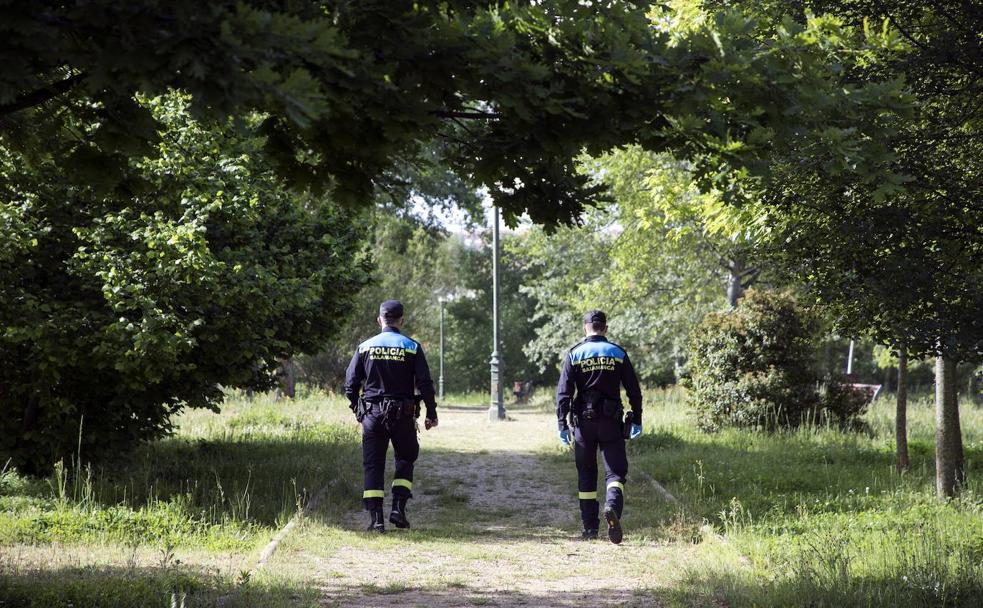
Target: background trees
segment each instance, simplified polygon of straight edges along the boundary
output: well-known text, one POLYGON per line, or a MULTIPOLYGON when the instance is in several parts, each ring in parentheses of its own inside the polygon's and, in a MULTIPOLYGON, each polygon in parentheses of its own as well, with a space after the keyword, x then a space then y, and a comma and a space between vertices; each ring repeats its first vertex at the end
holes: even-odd
MULTIPOLYGON (((804 7, 833 12, 856 23, 886 19, 903 43, 870 61, 847 67, 842 77, 851 84, 893 78, 906 81, 917 103, 911 119, 897 122, 887 140, 893 152, 892 165, 903 180, 859 180, 850 185, 828 182, 823 170, 792 157, 773 163, 776 178, 764 199, 774 209, 774 257, 793 279, 809 286, 818 299, 834 309, 840 328, 856 334, 867 333, 912 357, 937 356, 938 492, 941 497, 954 494, 962 476, 962 451, 953 374, 958 361, 978 362, 983 341, 978 313, 983 301, 980 285, 980 214, 975 201, 980 200, 981 150, 979 103, 981 42, 967 31, 978 31, 983 18, 978 8, 967 3, 857 2, 803 2, 804 7)), ((756 9, 790 18, 802 18, 784 3, 762 4, 756 9)))
MULTIPOLYGON (((418 208, 455 200, 474 210, 473 190, 482 185, 514 226, 523 213, 548 229, 585 222, 596 234, 563 232, 552 242, 535 230, 515 237, 516 280, 512 314, 535 318, 508 341, 535 332, 514 372, 547 374, 550 353, 575 335, 574 311, 590 300, 610 309, 629 348, 652 363, 644 372, 653 383, 679 376, 683 330, 717 304, 725 274, 732 307, 764 261, 832 307, 843 332, 870 334, 913 355, 935 353, 943 376, 955 360, 979 356, 978 137, 978 11, 968 5, 932 12, 906 2, 759 3, 741 10, 683 1, 655 8, 629 3, 296 2, 276 7, 254 2, 194 4, 88 0, 71 4, 41 2, 0 6, 5 72, 0 78, 0 150, 9 252, 3 255, 5 341, 27 349, 38 337, 21 321, 49 316, 60 335, 83 335, 104 327, 90 351, 110 340, 114 373, 125 372, 173 408, 214 403, 218 384, 262 385, 264 362, 318 347, 321 316, 335 311, 331 328, 347 339, 364 331, 342 312, 375 316, 363 303, 401 291, 420 314, 418 337, 433 343, 436 296, 456 288, 472 288, 479 297, 452 305, 454 338, 482 324, 482 257, 472 242, 450 239, 418 208), (368 255, 377 254, 376 292, 356 293, 365 281, 362 208, 381 202, 401 220, 379 220, 368 255), (180 100, 190 136, 174 125, 152 99, 180 100), (236 332, 252 322, 250 337, 233 342, 202 339, 210 330, 236 332), (177 368, 194 381, 163 390, 161 370, 177 368), (37 292, 67 308, 34 309, 37 292), (252 185, 225 184, 246 165, 252 185), (594 212, 613 197, 618 206, 594 212)), ((166 426, 167 412, 153 414, 117 409, 141 437, 166 426)), ((1 388, 10 403, 48 399, 23 377, 15 376, 1 388)), ((470 363, 484 337, 476 330, 455 348, 470 363)), ((959 421, 948 392, 941 391, 940 422, 959 421)), ((29 438, 35 417, 30 408, 16 423, 29 438)), ((957 464, 939 486, 950 495, 959 476, 957 464)), ((473 387, 484 364, 471 363, 465 385, 473 387)), ((9 357, 54 364, 10 347, 9 357)), ((54 359, 71 361, 71 346, 63 343, 54 359)))

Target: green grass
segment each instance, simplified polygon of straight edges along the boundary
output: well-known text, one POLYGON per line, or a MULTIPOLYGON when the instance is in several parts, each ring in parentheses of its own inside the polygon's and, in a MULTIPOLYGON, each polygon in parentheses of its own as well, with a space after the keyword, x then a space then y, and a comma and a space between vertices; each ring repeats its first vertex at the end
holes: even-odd
POLYGON ((830 427, 772 434, 730 430, 710 435, 697 432, 687 420, 678 394, 653 395, 646 416, 649 430, 641 440, 631 444, 632 465, 661 481, 682 501, 679 511, 665 506, 641 509, 638 520, 648 534, 673 540, 702 540, 713 534, 723 535, 724 543, 712 543, 706 564, 693 569, 677 594, 683 604, 723 600, 729 605, 817 605, 977 606, 983 599, 983 505, 980 501, 983 471, 983 410, 964 403, 962 419, 970 485, 960 500, 944 504, 934 498, 933 410, 929 398, 914 399, 909 411, 912 470, 901 476, 894 469, 893 403, 886 398, 875 403, 867 417, 871 433, 844 433, 830 427))
POLYGON ((0 605, 75 606, 126 605, 170 605, 170 589, 191 594, 198 601, 211 596, 259 594, 266 604, 276 604, 275 596, 306 597, 300 590, 282 587, 265 579, 243 587, 242 573, 231 563, 248 563, 275 532, 322 486, 330 486, 320 508, 337 511, 349 508, 346 500, 360 485, 357 434, 344 401, 315 395, 302 400, 273 402, 267 396, 250 400, 238 395, 227 401, 220 416, 209 412, 187 412, 177 419, 177 436, 145 446, 99 467, 58 466, 48 479, 31 479, 6 470, 0 477, 0 547, 22 547, 31 557, 26 563, 0 558, 0 605), (114 546, 136 555, 127 569, 58 562, 58 554, 46 555, 45 547, 66 547, 65 554, 114 546), (118 589, 117 603, 107 603, 100 589, 118 589), (56 569, 31 566, 31 562, 52 558, 56 569), (180 564, 183 554, 193 555, 195 564, 180 564))
MULTIPOLYGON (((507 502, 475 509, 468 499, 483 488, 465 472, 421 468, 420 496, 433 499, 427 515, 440 524, 378 538, 365 535, 349 517, 358 507, 361 476, 357 428, 342 400, 314 393, 294 402, 232 396, 220 415, 191 411, 180 417, 178 434, 93 469, 67 467, 40 481, 7 470, 0 474, 0 606, 170 606, 184 595, 187 606, 313 606, 326 600, 310 582, 310 563, 297 557, 315 555, 329 563, 338 547, 359 550, 367 561, 380 553, 411 553, 453 561, 423 580, 390 579, 353 585, 358 594, 378 595, 381 605, 413 589, 456 597, 485 592, 465 577, 470 567, 501 569, 505 579, 532 571, 545 582, 566 575, 566 567, 550 551, 581 551, 567 544, 576 530, 556 529, 556 539, 529 525, 525 505, 507 502), (271 571, 249 572, 259 550, 300 505, 327 482, 330 488, 315 515, 288 537, 271 571), (544 558, 533 567, 529 561, 534 545, 544 558)), ((845 433, 830 427, 773 434, 732 430, 707 435, 696 430, 687 411, 683 390, 648 392, 644 436, 629 444, 631 462, 625 524, 638 555, 679 557, 670 570, 638 560, 633 567, 646 568, 631 598, 643 604, 654 595, 661 604, 677 606, 979 606, 983 600, 983 409, 963 403, 962 422, 970 485, 959 500, 943 503, 934 498, 934 414, 929 396, 912 399, 909 415, 912 470, 901 476, 894 471, 893 401, 879 400, 867 415, 869 433, 845 433), (681 502, 666 504, 640 473, 662 482, 681 502)), ((570 454, 556 444, 551 423, 552 393, 541 389, 523 406, 506 405, 520 419, 536 421, 517 444, 519 426, 447 428, 421 438, 426 455, 453 468, 480 460, 488 471, 522 475, 527 486, 570 493, 571 526, 575 526, 575 472, 570 454), (517 452, 540 461, 540 470, 510 471, 517 452)), ((488 401, 484 395, 451 395, 447 409, 488 401)), ((496 595, 494 603, 535 602, 534 595, 496 595)))

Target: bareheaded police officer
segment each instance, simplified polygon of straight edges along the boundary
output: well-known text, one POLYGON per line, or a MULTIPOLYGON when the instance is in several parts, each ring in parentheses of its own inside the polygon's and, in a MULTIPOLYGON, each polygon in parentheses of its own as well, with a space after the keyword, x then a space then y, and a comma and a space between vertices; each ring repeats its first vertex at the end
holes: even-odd
POLYGON ((604 514, 608 527, 608 538, 615 544, 622 542, 623 532, 621 522, 628 465, 624 440, 641 435, 642 396, 638 380, 625 350, 606 339, 607 321, 604 311, 592 310, 584 316, 585 339, 569 350, 565 358, 557 390, 557 412, 560 442, 570 446, 572 428, 578 479, 579 502, 585 540, 597 539, 599 524, 599 507, 597 499, 597 451, 599 447, 605 467, 606 489, 604 514), (621 386, 625 389, 631 410, 625 415, 620 396, 621 386))
POLYGON ((419 414, 419 404, 422 399, 426 407, 425 429, 429 430, 438 424, 433 383, 421 344, 399 333, 404 320, 404 307, 398 300, 387 300, 381 304, 378 317, 381 333, 361 343, 356 350, 346 373, 345 392, 351 407, 363 429, 362 441, 364 477, 363 503, 371 518, 368 531, 385 532, 383 510, 385 463, 390 440, 394 448, 395 473, 392 485, 392 507, 389 519, 397 528, 410 528, 406 513, 406 502, 412 495, 414 464, 419 454, 416 419, 419 414))

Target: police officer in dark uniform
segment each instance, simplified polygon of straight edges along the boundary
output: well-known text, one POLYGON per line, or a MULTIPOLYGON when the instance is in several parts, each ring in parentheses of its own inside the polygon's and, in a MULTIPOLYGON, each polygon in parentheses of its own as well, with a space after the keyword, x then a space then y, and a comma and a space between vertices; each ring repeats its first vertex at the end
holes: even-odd
POLYGON ((383 331, 359 345, 347 369, 345 391, 352 409, 363 428, 362 442, 364 477, 363 503, 371 518, 368 531, 385 532, 383 509, 385 464, 389 443, 393 445, 395 461, 395 475, 392 484, 392 507, 389 519, 397 528, 410 528, 406 514, 406 502, 412 495, 414 465, 419 453, 416 420, 421 399, 426 407, 425 429, 429 430, 438 424, 433 383, 421 344, 399 333, 404 321, 403 305, 398 300, 387 300, 380 305, 378 322, 383 331))
POLYGON ((585 339, 569 350, 565 358, 557 390, 557 412, 560 442, 570 446, 572 425, 578 480, 579 502, 585 540, 597 539, 599 524, 599 507, 597 499, 597 450, 600 449, 605 468, 606 486, 604 515, 607 522, 609 539, 617 545, 624 538, 621 522, 628 465, 624 440, 641 435, 642 395, 637 377, 625 350, 606 339, 607 323, 605 312, 593 309, 584 316, 585 339), (625 389, 631 410, 625 415, 620 395, 621 386, 625 389))

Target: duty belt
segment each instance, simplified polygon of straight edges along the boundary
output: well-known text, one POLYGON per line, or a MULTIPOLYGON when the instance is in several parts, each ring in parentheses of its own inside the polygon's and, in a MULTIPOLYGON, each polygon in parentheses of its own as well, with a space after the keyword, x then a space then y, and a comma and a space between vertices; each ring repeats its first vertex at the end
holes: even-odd
POLYGON ((579 394, 573 403, 572 417, 573 425, 578 427, 581 420, 594 420, 603 417, 621 420, 622 406, 620 400, 606 398, 604 395, 597 391, 590 391, 585 394, 579 394))
POLYGON ((359 407, 360 411, 355 414, 360 422, 364 416, 369 414, 380 416, 383 420, 384 427, 390 428, 400 420, 415 418, 418 414, 418 401, 414 398, 393 398, 384 397, 380 399, 371 401, 360 400, 359 407))

